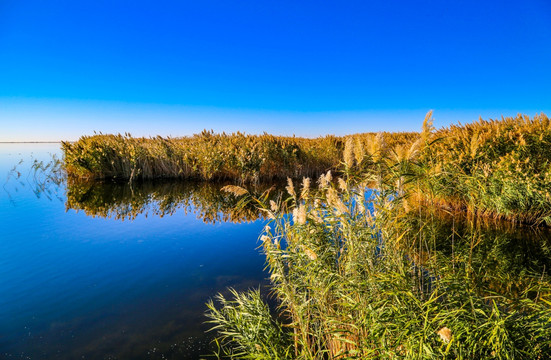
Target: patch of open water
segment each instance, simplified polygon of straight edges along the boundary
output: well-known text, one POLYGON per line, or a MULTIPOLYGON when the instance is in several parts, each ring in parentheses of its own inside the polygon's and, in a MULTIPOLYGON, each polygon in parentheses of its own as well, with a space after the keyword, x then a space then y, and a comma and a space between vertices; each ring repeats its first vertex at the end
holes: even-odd
POLYGON ((195 184, 169 184, 138 186, 131 189, 124 185, 97 185, 90 188, 67 189, 64 184, 37 189, 31 168, 31 158, 48 161, 53 153, 60 156, 59 144, 0 144, 0 173, 2 177, 0 193, 0 352, 1 358, 46 359, 196 359, 210 353, 208 325, 204 323, 205 302, 219 292, 225 292, 227 288, 245 289, 265 285, 264 258, 258 249, 258 237, 265 221, 251 217, 237 217, 241 224, 223 220, 231 199, 218 191, 220 187, 195 184), (7 176, 21 158, 25 161, 15 168, 21 175, 7 176))

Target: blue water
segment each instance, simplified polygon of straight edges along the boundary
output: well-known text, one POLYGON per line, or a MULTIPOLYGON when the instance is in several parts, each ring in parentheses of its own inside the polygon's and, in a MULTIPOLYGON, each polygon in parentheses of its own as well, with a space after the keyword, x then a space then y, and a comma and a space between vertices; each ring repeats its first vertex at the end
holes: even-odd
POLYGON ((227 287, 242 289, 259 286, 265 283, 264 258, 258 249, 258 236, 264 224, 263 220, 237 224, 228 222, 206 223, 196 215, 201 209, 179 209, 170 216, 162 216, 139 214, 134 220, 87 216, 84 212, 66 208, 66 185, 52 185, 38 192, 30 166, 33 159, 49 160, 52 154, 60 155, 59 144, 0 144, 0 267, 0 357, 32 359, 197 359, 209 352, 210 335, 204 333, 208 326, 204 322, 205 302, 217 293, 226 291, 227 287), (10 171, 21 158, 25 161, 16 168, 22 176, 7 178, 10 171))

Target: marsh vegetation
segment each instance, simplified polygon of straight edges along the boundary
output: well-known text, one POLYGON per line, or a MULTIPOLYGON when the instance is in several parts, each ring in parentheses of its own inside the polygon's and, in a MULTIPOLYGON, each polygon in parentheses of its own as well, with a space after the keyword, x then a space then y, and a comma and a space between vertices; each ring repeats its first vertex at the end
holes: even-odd
MULTIPOLYGON (((549 275, 550 243, 537 240, 537 229, 530 243, 524 244, 510 234, 520 230, 509 222, 509 230, 498 230, 499 219, 548 221, 543 215, 550 202, 532 203, 523 209, 536 212, 509 214, 505 208, 490 208, 487 204, 499 205, 496 196, 506 204, 511 199, 521 200, 537 181, 518 182, 517 191, 509 194, 507 184, 516 181, 511 174, 500 178, 494 174, 517 163, 513 158, 520 151, 536 153, 548 140, 549 122, 545 116, 531 120, 522 117, 504 120, 502 124, 482 121, 464 130, 460 127, 441 130, 452 133, 443 139, 431 130, 430 113, 416 141, 389 149, 379 144, 374 152, 366 152, 351 138, 347 139, 343 153, 341 176, 335 180, 329 171, 315 183, 305 178, 300 186, 289 180, 287 195, 278 202, 266 202, 242 191, 236 193, 256 203, 272 220, 266 227, 261 239, 269 270, 273 294, 279 303, 276 317, 268 311, 258 292, 234 293, 233 298, 221 296, 208 304, 207 316, 218 334, 219 356, 240 359, 542 359, 551 356, 551 280, 549 275), (469 196, 457 196, 465 181, 479 176, 496 176, 493 183, 474 180, 469 196), (488 155, 477 155, 481 144, 493 148, 505 139, 511 142, 488 155), (446 202, 444 216, 437 209, 450 194, 459 198, 446 202), (518 137, 541 141, 538 146, 520 142, 518 137), (487 196, 487 202, 471 203, 476 196, 487 196), (458 207, 467 207, 469 216, 453 211, 458 207), (483 164, 499 154, 490 169, 483 164), (456 175, 455 185, 446 185, 456 175), (521 129, 524 135, 513 136, 521 129), (483 231, 489 224, 495 227, 483 231)), ((549 171, 549 162, 540 157, 530 170, 534 174, 549 171)), ((543 200, 547 196, 544 191, 535 193, 543 200)))
POLYGON ((543 359, 551 356, 551 246, 547 236, 551 218, 551 125, 547 116, 505 118, 434 130, 429 112, 419 133, 379 133, 313 139, 204 132, 189 138, 169 139, 162 138, 146 139, 102 134, 63 144, 64 164, 68 177, 68 206, 98 216, 128 218, 147 212, 162 216, 181 206, 205 209, 200 216, 207 222, 223 220, 246 221, 262 217, 269 221, 261 237, 272 289, 268 295, 256 290, 219 295, 209 302, 207 314, 215 336, 219 357, 239 359, 543 359), (165 180, 173 178, 215 181, 216 191, 201 185, 162 185, 165 180), (287 179, 284 193, 260 184, 262 180, 287 179), (125 182, 110 189, 95 187, 96 182, 114 180, 125 182), (279 306, 275 309, 264 302, 269 294, 279 306), (153 192, 147 190, 150 179, 161 185, 153 192))
POLYGON ((398 186, 402 192, 406 175, 416 174, 416 189, 409 189, 411 193, 431 202, 431 207, 436 205, 467 211, 478 215, 536 224, 551 224, 551 125, 547 116, 542 114, 531 118, 524 116, 477 122, 465 125, 455 125, 437 130, 431 128, 419 133, 401 133, 359 134, 343 137, 329 136, 313 139, 267 135, 217 134, 207 131, 191 137, 177 138, 134 138, 128 135, 103 135, 85 136, 75 143, 63 143, 64 165, 69 178, 81 180, 99 180, 112 179, 132 182, 161 178, 207 180, 227 180, 242 184, 290 178, 299 180, 304 177, 316 178, 329 170, 336 174, 342 173, 344 156, 355 157, 355 172, 372 171, 381 166, 380 158, 384 160, 384 166, 393 171, 403 173, 398 186), (355 154, 345 154, 346 143, 354 144, 355 154))
POLYGON ((238 294, 231 298, 220 296, 208 304, 210 321, 219 336, 220 356, 239 359, 381 359, 393 358, 416 359, 535 359, 548 357, 551 352, 551 284, 549 274, 551 250, 549 241, 538 237, 539 230, 514 227, 476 218, 467 219, 431 211, 410 212, 392 191, 366 192, 354 182, 341 181, 340 189, 322 178, 315 190, 308 190, 307 183, 298 190, 290 189, 288 206, 293 209, 293 218, 288 217, 279 212, 282 205, 264 204, 273 218, 261 238, 269 269, 273 294, 279 301, 278 316, 274 319, 256 291, 238 294), (528 241, 518 234, 532 231, 528 241))

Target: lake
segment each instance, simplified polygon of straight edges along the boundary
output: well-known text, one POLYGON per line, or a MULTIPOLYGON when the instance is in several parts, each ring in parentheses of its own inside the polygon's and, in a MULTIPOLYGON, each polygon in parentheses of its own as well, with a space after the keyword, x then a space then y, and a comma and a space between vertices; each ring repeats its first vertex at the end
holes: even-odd
POLYGON ((81 187, 51 184, 42 187, 41 178, 35 179, 31 167, 34 159, 49 162, 52 154, 60 155, 59 144, 0 144, 0 171, 3 187, 0 191, 0 357, 30 359, 196 359, 210 352, 211 335, 206 334, 205 302, 219 292, 225 292, 228 287, 244 290, 265 284, 264 258, 258 249, 258 237, 265 222, 252 213, 236 214, 229 211, 235 203, 231 195, 219 192, 220 185, 181 183, 142 184, 131 187, 126 184, 99 184, 81 187), (16 169, 21 175, 17 180, 12 169, 22 160, 16 169))
MULTIPOLYGON (((213 352, 212 337, 205 316, 206 302, 219 292, 227 294, 229 286, 239 290, 261 287, 268 294, 264 257, 260 252, 258 238, 266 222, 254 207, 236 207, 238 201, 233 195, 220 191, 223 184, 164 181, 134 183, 68 183, 47 177, 56 173, 49 168, 41 172, 40 167, 50 165, 53 155, 61 156, 58 144, 0 144, 0 170, 2 186, 0 190, 0 357, 31 359, 198 359, 213 352)), ((514 297, 528 287, 534 278, 549 285, 551 262, 551 232, 547 229, 472 219, 468 221, 444 215, 440 218, 432 215, 420 222, 413 216, 411 226, 419 226, 435 244, 431 254, 422 251, 413 259, 429 286, 431 278, 423 267, 430 255, 460 265, 467 260, 476 271, 471 274, 481 293, 492 291, 514 297)), ((260 194, 272 184, 251 187, 252 192, 260 194)))

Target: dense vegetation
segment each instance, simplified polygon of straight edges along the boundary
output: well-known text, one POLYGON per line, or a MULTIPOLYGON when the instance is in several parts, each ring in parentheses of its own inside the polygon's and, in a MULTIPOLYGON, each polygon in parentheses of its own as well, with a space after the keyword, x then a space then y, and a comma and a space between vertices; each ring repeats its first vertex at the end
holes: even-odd
MULTIPOLYGON (((69 176, 82 179, 116 179, 129 180, 165 178, 174 178, 208 180, 236 180, 243 183, 264 180, 309 177, 317 176, 326 171, 337 168, 341 160, 344 146, 344 138, 329 136, 313 139, 274 136, 270 135, 220 134, 204 131, 200 134, 182 138, 134 138, 130 136, 114 135, 103 135, 85 136, 75 143, 63 143, 65 165, 69 176)), ((382 137, 384 141, 406 143, 415 137, 415 133, 383 133, 382 137)), ((356 138, 368 147, 373 141, 377 134, 362 134, 356 138)))
MULTIPOLYGON (((510 220, 551 225, 551 124, 546 115, 542 114, 531 119, 525 116, 486 121, 482 120, 468 125, 455 125, 434 131, 419 133, 358 134, 345 137, 328 136, 315 139, 280 137, 270 135, 218 134, 207 132, 184 138, 137 138, 119 135, 103 135, 85 136, 75 143, 63 143, 65 167, 70 178, 83 179, 116 179, 129 181, 164 178, 173 178, 207 180, 229 180, 241 183, 253 183, 263 180, 310 177, 316 177, 329 170, 336 172, 342 170, 343 157, 352 156, 358 172, 382 165, 376 160, 384 158, 386 167, 407 174, 416 173, 415 186, 410 185, 409 191, 429 202, 450 208, 465 209, 478 215, 506 218, 510 220), (355 153, 345 154, 346 142, 354 144, 355 153)), ((402 177, 399 191, 405 191, 402 177)), ((425 122, 425 126, 430 125, 430 113, 425 122)))
POLYGON ((433 143, 421 155, 419 162, 432 174, 422 186, 422 192, 431 192, 432 197, 441 204, 464 208, 479 215, 486 215, 534 223, 551 225, 551 122, 546 115, 542 114, 531 119, 526 116, 487 121, 481 120, 472 124, 451 126, 437 131, 432 135, 433 143))
MULTIPOLYGON (((447 222, 437 221, 439 214, 423 206, 430 197, 414 197, 411 191, 434 175, 421 173, 415 156, 403 156, 397 164, 395 156, 365 155, 362 159, 352 141, 345 150, 343 177, 335 181, 329 172, 322 176, 315 185, 306 178, 298 189, 290 180, 287 195, 278 201, 265 201, 235 187, 226 188, 256 203, 272 219, 261 238, 275 295, 280 304, 278 317, 274 317, 258 291, 233 294, 233 299, 220 296, 208 304, 208 316, 218 339, 220 357, 236 359, 543 359, 551 357, 551 283, 549 275, 550 243, 535 241, 525 246, 505 232, 481 232, 481 217, 464 222, 452 215, 447 222), (367 191, 366 184, 377 187, 367 191), (538 255, 531 257, 527 248, 538 255)), ((426 151, 431 145, 430 122, 426 122, 421 138, 409 153, 426 151)))
POLYGON ((102 216, 132 217, 144 211, 152 200, 158 204, 153 212, 163 216, 181 204, 207 208, 206 219, 216 219, 216 214, 229 212, 231 219, 255 219, 255 206, 270 221, 261 237, 278 312, 274 313, 258 290, 217 297, 209 303, 207 315, 216 335, 220 358, 246 359, 551 359, 551 243, 538 237, 538 229, 524 227, 516 222, 551 225, 551 124, 545 115, 485 121, 433 130, 430 112, 420 133, 382 134, 361 134, 340 138, 306 139, 205 133, 184 139, 137 139, 126 136, 99 135, 64 144, 64 164, 69 174, 68 205, 102 216), (187 193, 179 186, 149 193, 144 179, 170 177, 208 180, 231 179, 244 183, 291 176, 284 196, 228 184, 225 195, 199 186, 187 193), (116 178, 127 180, 122 196, 109 200, 112 192, 105 193, 91 183, 78 182, 82 179, 116 178), (503 228, 488 231, 486 224, 502 219, 512 220, 503 228), (518 234, 534 231, 527 243, 518 234), (463 218, 455 209, 465 210, 471 217, 463 218), (309 175, 297 186, 296 178, 309 175), (310 177, 322 173, 315 184, 310 177))

